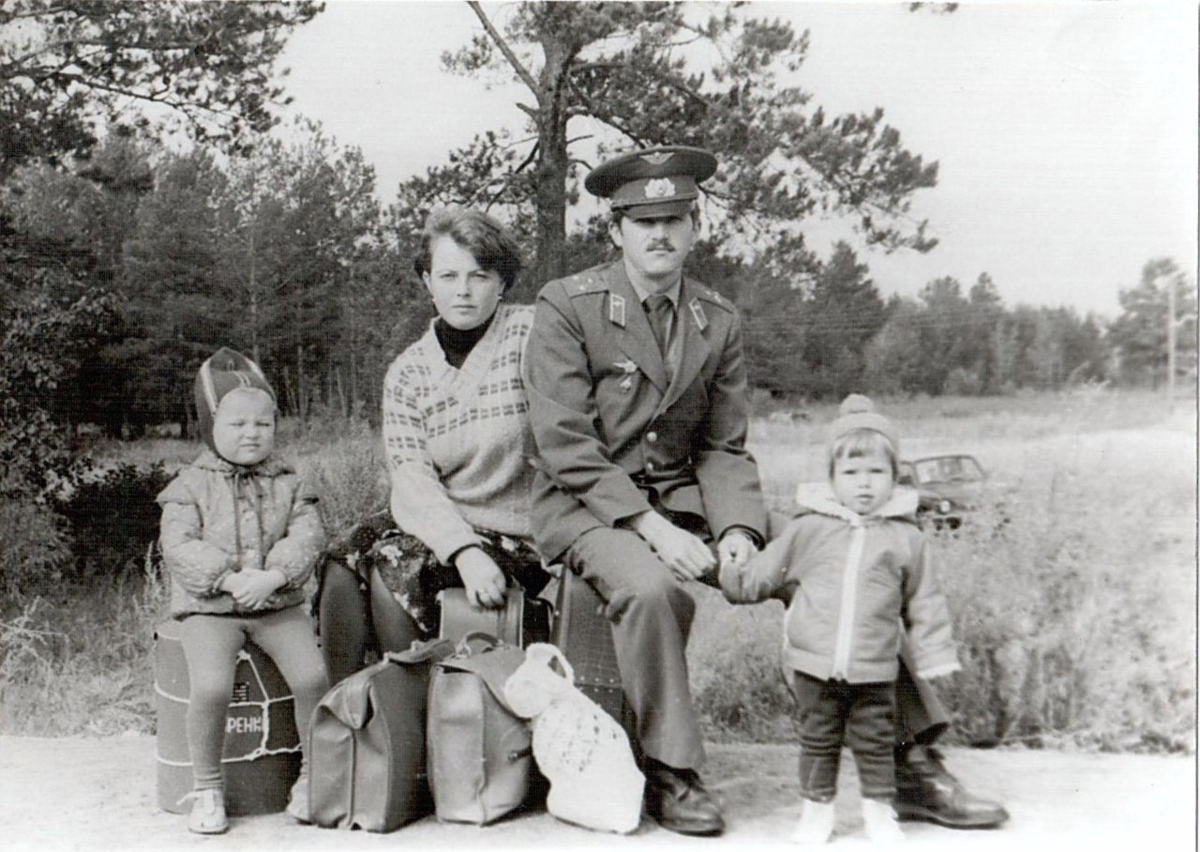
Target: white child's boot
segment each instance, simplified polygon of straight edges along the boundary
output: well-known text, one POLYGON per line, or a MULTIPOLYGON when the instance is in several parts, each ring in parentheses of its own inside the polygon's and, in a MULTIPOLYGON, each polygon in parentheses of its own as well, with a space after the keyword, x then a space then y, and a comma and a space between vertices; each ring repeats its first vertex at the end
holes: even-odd
POLYGON ((790 838, 794 843, 809 844, 824 843, 828 841, 832 833, 835 822, 834 806, 833 802, 824 803, 806 799, 802 803, 802 810, 800 818, 790 838))
POLYGON ((305 766, 291 789, 286 811, 289 815, 299 822, 307 824, 311 821, 309 802, 309 783, 305 766))
POLYGON ((869 840, 876 843, 893 844, 903 842, 905 838, 899 826, 891 803, 887 801, 863 798, 863 815, 866 835, 869 840))

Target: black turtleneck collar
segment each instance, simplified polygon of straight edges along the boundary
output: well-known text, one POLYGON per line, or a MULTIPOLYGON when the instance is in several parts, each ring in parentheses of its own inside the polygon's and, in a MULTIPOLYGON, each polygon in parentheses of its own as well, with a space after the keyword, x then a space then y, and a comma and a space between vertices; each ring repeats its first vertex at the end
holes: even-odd
POLYGON ((461 368, 469 354, 486 333, 495 318, 495 312, 489 319, 476 328, 465 330, 456 329, 440 317, 435 320, 434 327, 435 334, 448 363, 457 369, 461 368))

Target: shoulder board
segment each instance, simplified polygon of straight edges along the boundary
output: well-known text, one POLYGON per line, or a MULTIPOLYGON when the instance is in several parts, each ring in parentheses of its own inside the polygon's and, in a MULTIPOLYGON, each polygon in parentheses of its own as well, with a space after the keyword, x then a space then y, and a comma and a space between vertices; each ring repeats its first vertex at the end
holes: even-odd
POLYGON ((590 270, 563 280, 563 287, 568 296, 573 298, 579 296, 606 292, 609 288, 603 276, 590 270))
POLYGON ((728 299, 704 285, 689 278, 689 285, 694 291, 698 297, 709 303, 719 307, 726 311, 731 313, 735 311, 735 306, 728 299))

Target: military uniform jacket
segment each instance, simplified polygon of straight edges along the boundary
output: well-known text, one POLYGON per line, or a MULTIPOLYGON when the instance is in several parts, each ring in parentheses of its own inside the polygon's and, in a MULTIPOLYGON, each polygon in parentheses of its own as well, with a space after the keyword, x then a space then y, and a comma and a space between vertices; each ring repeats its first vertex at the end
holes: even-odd
POLYGON ((765 533, 766 521, 757 466, 745 446, 748 418, 747 385, 738 315, 731 303, 693 280, 683 279, 675 326, 678 363, 671 381, 648 320, 620 260, 548 283, 540 293, 524 363, 531 422, 537 453, 532 502, 532 529, 539 550, 547 560, 555 560, 586 530, 609 525, 650 509, 695 514, 716 537, 734 525, 765 533))

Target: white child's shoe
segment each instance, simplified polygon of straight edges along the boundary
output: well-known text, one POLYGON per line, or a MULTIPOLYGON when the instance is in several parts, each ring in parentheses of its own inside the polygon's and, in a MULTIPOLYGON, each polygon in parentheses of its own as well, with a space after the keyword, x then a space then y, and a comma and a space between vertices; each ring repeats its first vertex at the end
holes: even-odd
POLYGON ((827 842, 832 834, 835 822, 834 806, 833 802, 823 803, 805 799, 802 803, 802 810, 800 818, 790 838, 792 842, 803 844, 814 844, 827 842))
POLYGON ((872 842, 888 844, 902 843, 905 838, 898 824, 891 802, 863 798, 863 814, 866 837, 872 842))
POLYGON ((221 834, 228 830, 229 825, 224 804, 223 790, 214 788, 207 788, 190 792, 181 799, 180 804, 189 800, 193 803, 186 823, 190 832, 201 834, 221 834))
POLYGON ((311 821, 309 802, 309 783, 306 771, 302 772, 297 779, 290 791, 289 800, 285 811, 298 822, 306 824, 311 821))

